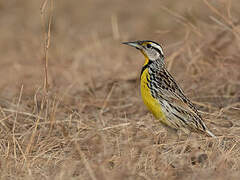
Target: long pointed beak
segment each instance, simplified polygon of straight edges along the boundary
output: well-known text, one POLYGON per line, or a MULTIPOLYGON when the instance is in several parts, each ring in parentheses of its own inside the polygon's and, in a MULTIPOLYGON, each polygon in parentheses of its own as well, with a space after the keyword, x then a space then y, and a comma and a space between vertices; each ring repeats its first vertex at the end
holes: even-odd
POLYGON ((137 42, 124 42, 121 44, 124 44, 134 47, 138 49, 141 49, 143 47, 137 42))

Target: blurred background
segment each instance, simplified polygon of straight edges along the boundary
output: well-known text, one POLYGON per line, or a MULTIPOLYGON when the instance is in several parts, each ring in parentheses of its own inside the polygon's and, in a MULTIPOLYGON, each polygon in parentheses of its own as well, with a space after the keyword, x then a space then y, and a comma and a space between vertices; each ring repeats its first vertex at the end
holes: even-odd
POLYGON ((164 0, 158 1, 136 0, 127 1, 89 0, 85 1, 61 0, 25 1, 12 0, 8 1, 0 1, 0 78, 0 150, 1 156, 0 163, 1 179, 9 178, 38 179, 67 179, 71 178, 90 179, 225 179, 238 179, 240 170, 239 148, 240 86, 240 0, 234 0, 180 0, 164 0), (215 140, 199 138, 196 134, 190 140, 177 143, 166 135, 165 131, 148 112, 141 100, 139 92, 139 75, 145 58, 134 49, 121 44, 122 41, 153 40, 162 45, 165 53, 167 67, 187 95, 198 107, 208 126, 219 138, 215 140), (48 60, 48 93, 43 91, 45 74, 44 70, 46 55, 48 60), (46 49, 46 41, 49 40, 50 46, 46 49))
MULTIPOLYGON (((222 29, 226 29, 230 26, 226 20, 237 22, 239 17, 239 11, 240 3, 236 0, 205 1, 199 0, 190 2, 186 0, 180 1, 171 1, 166 0, 149 2, 144 0, 120 1, 93 0, 85 1, 68 1, 60 0, 53 2, 53 19, 51 25, 51 42, 49 52, 49 62, 50 84, 54 87, 66 87, 66 85, 73 83, 80 83, 88 82, 90 78, 100 77, 104 79, 111 77, 124 78, 135 78, 140 70, 143 60, 140 54, 132 49, 128 49, 121 44, 122 41, 147 39, 153 40, 163 45, 164 50, 167 58, 183 47, 188 43, 189 48, 194 48, 196 41, 202 44, 222 29), (226 19, 220 16, 210 8, 206 2, 218 10, 226 19)), ((41 9, 45 1, 23 1, 11 0, 13 1, 0 2, 1 27, 0 31, 1 71, 0 87, 2 96, 10 98, 18 91, 21 84, 24 84, 26 91, 39 87, 43 80, 44 36, 48 23, 49 1, 41 16, 41 9)), ((174 61, 182 61, 175 53, 174 61)))

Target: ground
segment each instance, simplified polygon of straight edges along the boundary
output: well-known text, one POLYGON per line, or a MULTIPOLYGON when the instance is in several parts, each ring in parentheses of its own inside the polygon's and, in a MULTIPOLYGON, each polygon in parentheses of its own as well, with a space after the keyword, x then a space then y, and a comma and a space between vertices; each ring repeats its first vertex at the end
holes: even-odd
POLYGON ((239 14, 240 2, 236 0, 209 1, 205 0, 187 1, 148 1, 144 0, 120 1, 93 0, 85 1, 49 1, 20 1, 0 1, 0 57, 0 90, 0 175, 1 179, 102 179, 107 180, 116 179, 185 179, 239 179, 240 173, 240 54, 240 37, 239 14), (121 44, 122 41, 150 39, 162 44, 165 53, 167 67, 187 95, 198 108, 206 123, 213 133, 217 135, 216 139, 195 134, 177 139, 170 135, 147 110, 142 101, 139 90, 139 76, 144 58, 139 52, 121 44))

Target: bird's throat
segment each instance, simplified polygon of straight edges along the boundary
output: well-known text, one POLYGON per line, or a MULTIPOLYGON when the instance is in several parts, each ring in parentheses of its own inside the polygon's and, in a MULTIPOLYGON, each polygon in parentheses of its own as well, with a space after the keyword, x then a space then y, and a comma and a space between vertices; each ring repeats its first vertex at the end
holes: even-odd
POLYGON ((145 57, 145 61, 143 66, 147 65, 149 63, 149 59, 146 53, 142 50, 141 51, 141 52, 144 56, 145 57))
POLYGON ((148 65, 150 60, 149 59, 149 58, 145 56, 145 61, 143 66, 148 65))
POLYGON ((145 62, 143 66, 141 72, 140 77, 140 79, 145 69, 147 69, 149 66, 153 61, 152 61, 147 57, 145 55, 145 62))

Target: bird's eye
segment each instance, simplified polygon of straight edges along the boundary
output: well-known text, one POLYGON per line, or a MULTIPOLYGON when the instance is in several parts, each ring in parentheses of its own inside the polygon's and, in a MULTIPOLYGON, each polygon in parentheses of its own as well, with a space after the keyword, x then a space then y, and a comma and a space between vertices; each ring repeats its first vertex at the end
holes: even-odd
POLYGON ((147 48, 151 48, 151 44, 147 44, 147 48))

